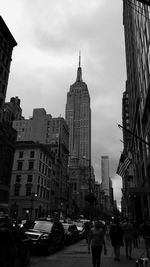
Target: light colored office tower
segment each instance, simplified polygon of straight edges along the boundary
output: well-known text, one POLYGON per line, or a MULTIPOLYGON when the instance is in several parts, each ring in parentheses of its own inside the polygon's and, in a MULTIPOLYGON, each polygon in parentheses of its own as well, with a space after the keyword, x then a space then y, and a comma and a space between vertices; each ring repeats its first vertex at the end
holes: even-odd
POLYGON ((109 157, 107 156, 102 156, 101 159, 101 170, 102 186, 102 191, 103 189, 105 193, 108 197, 110 194, 110 185, 109 170, 109 157))

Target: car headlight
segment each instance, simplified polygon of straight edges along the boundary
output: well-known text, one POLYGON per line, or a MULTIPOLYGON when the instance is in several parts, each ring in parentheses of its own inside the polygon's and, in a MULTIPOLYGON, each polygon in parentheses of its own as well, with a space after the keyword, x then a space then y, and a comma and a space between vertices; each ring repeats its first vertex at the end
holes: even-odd
POLYGON ((41 239, 48 239, 49 238, 49 234, 43 234, 41 237, 41 239))

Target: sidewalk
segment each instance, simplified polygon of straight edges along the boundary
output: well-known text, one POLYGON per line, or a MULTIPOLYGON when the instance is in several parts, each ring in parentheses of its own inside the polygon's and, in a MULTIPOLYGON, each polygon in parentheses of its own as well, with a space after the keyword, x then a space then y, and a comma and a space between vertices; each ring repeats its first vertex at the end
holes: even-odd
MULTIPOLYGON (((144 247, 144 242, 142 238, 140 238, 139 248, 133 248, 132 251, 132 260, 127 259, 126 256, 125 251, 125 247, 121 247, 121 253, 120 262, 118 262, 114 261, 114 257, 113 248, 111 245, 110 240, 107 239, 106 241, 107 251, 107 255, 102 254, 102 256, 101 267, 105 267, 112 266, 110 267, 125 266, 132 267, 136 265, 136 260, 139 258, 144 257, 142 258, 146 257, 146 255, 144 247)), ((147 267, 149 267, 150 265, 150 260, 149 262, 147 267)))
MULTIPOLYGON (((146 255, 144 247, 144 242, 142 238, 140 238, 139 248, 133 248, 132 251, 132 260, 127 259, 126 256, 125 251, 125 247, 121 247, 121 253, 120 262, 114 261, 114 257, 113 248, 109 239, 106 239, 107 253, 107 255, 104 255, 104 252, 102 252, 101 261, 101 267, 120 267, 118 266, 125 267, 135 267, 136 265, 136 260, 141 257, 146 257, 146 255)), ((82 262, 83 266, 92 267, 92 258, 90 253, 90 256, 87 252, 87 245, 85 240, 82 240, 80 244, 80 253, 82 252, 82 254, 85 257, 83 261, 87 261, 83 263, 82 262)), ((150 267, 150 261, 149 261, 147 267, 150 267)), ((81 260, 83 256, 82 256, 80 255, 81 259, 80 257, 81 260)), ((78 251, 78 248, 77 249, 78 251)))

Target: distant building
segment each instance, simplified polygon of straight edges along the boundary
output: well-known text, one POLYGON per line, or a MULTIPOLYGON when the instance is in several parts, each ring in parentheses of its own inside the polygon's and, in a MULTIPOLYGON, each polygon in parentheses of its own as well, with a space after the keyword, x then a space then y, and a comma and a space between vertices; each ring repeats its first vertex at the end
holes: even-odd
POLYGON ((21 120, 22 118, 22 110, 20 106, 20 99, 17 97, 11 97, 10 102, 8 102, 4 103, 4 110, 3 121, 6 121, 10 123, 11 124, 12 124, 14 120, 21 120))
POLYGON ((105 193, 108 197, 110 194, 110 190, 109 192, 110 187, 110 183, 109 178, 110 180, 109 176, 110 178, 109 173, 109 157, 107 156, 102 156, 101 159, 101 170, 102 186, 102 191, 103 189, 105 193))
POLYGON ((88 160, 91 161, 91 118, 90 97, 88 89, 88 88, 85 82, 83 82, 82 77, 82 70, 80 64, 80 57, 79 60, 79 66, 77 70, 77 75, 76 82, 70 86, 70 90, 67 94, 67 101, 66 106, 65 117, 67 124, 69 128, 69 149, 70 155, 72 155, 78 157, 79 161, 78 162, 79 166, 89 166, 89 164, 88 160))
POLYGON ((68 147, 69 143, 69 132, 68 127, 65 120, 61 117, 53 118, 50 114, 46 114, 46 110, 42 108, 38 108, 33 110, 33 115, 30 119, 26 119, 18 120, 13 121, 13 126, 15 130, 16 128, 17 134, 17 141, 28 141, 37 142, 51 147, 51 151, 55 152, 55 165, 56 163, 58 181, 57 188, 58 189, 57 194, 57 202, 59 207, 61 202, 61 209, 66 213, 67 208, 68 194, 68 174, 67 170, 68 166, 68 159, 69 151, 68 147))
POLYGON ((80 211, 86 206, 85 200, 85 195, 89 193, 90 187, 91 187, 89 181, 92 175, 91 160, 91 114, 90 101, 90 97, 87 85, 82 79, 82 71, 81 67, 80 56, 79 57, 79 65, 77 71, 77 75, 76 82, 71 85, 68 93, 67 94, 67 100, 65 113, 65 117, 67 124, 69 128, 69 151, 70 155, 69 160, 69 184, 70 192, 73 192, 73 194, 71 193, 73 201, 78 207, 80 211))
POLYGON ((4 110, 4 106, 6 95, 9 75, 10 69, 10 65, 12 58, 11 59, 13 49, 17 44, 15 40, 4 21, 0 15, 0 210, 4 209, 7 213, 8 211, 8 207, 9 193, 11 178, 11 171, 13 162, 13 158, 15 146, 16 136, 16 132, 7 121, 3 122, 4 110))
POLYGON ((52 117, 50 114, 46 114, 46 112, 44 108, 38 108, 33 110, 33 115, 30 119, 14 120, 13 123, 13 127, 17 132, 17 141, 37 141, 41 143, 48 144, 51 142, 52 132, 52 117))

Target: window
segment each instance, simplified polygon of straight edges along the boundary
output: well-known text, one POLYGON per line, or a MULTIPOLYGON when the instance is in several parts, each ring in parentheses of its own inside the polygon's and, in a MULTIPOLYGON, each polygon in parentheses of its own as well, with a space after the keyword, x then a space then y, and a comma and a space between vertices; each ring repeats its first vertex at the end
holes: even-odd
POLYGON ((32 180, 33 176, 32 175, 28 175, 27 182, 32 182, 32 180))
POLYGON ((23 165, 23 161, 18 161, 17 171, 18 170, 22 170, 23 165))
POLYGON ((34 161, 29 161, 28 170, 33 170, 34 168, 34 161))
POLYGON ((16 175, 16 183, 19 183, 21 180, 21 175, 16 175))
POLYGON ((23 154, 24 152, 23 151, 19 151, 19 158, 23 158, 23 154))
POLYGON ((20 184, 15 184, 14 187, 14 196, 19 196, 20 192, 20 184))
POLYGON ((39 161, 39 170, 41 173, 41 161, 39 161))
POLYGON ((30 185, 26 185, 26 196, 31 196, 31 192, 32 186, 30 185))
POLYGON ((34 158, 35 152, 33 151, 30 152, 30 157, 33 158, 34 158))

